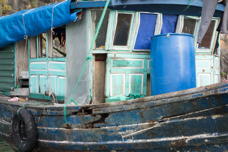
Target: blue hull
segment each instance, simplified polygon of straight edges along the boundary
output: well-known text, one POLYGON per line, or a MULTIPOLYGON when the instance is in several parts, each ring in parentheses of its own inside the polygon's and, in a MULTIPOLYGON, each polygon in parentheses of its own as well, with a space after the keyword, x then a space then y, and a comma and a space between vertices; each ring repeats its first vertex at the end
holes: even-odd
POLYGON ((151 151, 155 152, 166 151, 211 151, 222 152, 228 150, 228 127, 227 123, 228 119, 228 84, 219 84, 211 86, 193 89, 162 95, 137 99, 118 103, 82 106, 80 107, 71 106, 67 107, 69 124, 64 124, 63 109, 63 105, 42 105, 36 102, 21 103, 8 103, 6 98, 0 98, 0 133, 7 141, 13 145, 11 142, 13 137, 11 127, 12 118, 18 108, 24 107, 28 110, 31 111, 36 123, 38 131, 38 142, 37 151, 62 151, 140 151, 151 151))

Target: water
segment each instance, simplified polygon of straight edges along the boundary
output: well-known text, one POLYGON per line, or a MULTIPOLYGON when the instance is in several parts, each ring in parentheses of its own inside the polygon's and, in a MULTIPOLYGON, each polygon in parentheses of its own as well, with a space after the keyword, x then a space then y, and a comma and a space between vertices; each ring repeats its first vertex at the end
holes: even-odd
POLYGON ((0 138, 0 152, 14 152, 11 147, 0 138))

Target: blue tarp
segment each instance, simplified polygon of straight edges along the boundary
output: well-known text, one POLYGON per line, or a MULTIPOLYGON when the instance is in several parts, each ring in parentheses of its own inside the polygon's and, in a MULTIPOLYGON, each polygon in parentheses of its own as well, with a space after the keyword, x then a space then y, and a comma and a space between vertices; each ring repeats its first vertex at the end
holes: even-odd
POLYGON ((174 33, 175 33, 177 23, 178 17, 177 15, 163 15, 163 22, 161 34, 174 33))
POLYGON ((70 0, 69 0, 62 2, 49 5, 33 9, 20 11, 11 15, 1 17, 0 20, 0 47, 3 47, 7 45, 18 41, 23 39, 28 36, 36 36, 51 29, 51 28, 58 27, 62 26, 71 22, 76 21, 77 17, 77 13, 70 13, 70 0))
POLYGON ((137 37, 134 49, 150 49, 151 36, 152 37, 154 35, 155 29, 156 24, 157 16, 156 14, 142 13, 140 15, 140 26, 139 28, 137 37))

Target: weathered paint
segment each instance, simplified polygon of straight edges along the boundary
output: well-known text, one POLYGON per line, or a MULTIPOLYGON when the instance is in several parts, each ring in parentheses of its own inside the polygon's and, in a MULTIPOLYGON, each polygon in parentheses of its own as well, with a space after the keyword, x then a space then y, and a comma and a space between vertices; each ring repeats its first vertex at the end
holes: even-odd
POLYGON ((137 99, 130 101, 125 101, 117 103, 109 103, 96 105, 78 106, 68 106, 68 125, 64 124, 63 113, 63 105, 40 105, 31 101, 27 103, 10 103, 4 100, 8 100, 1 97, 0 104, 0 134, 6 138, 11 138, 11 123, 12 117, 16 112, 16 110, 22 106, 31 111, 36 120, 39 134, 39 150, 42 151, 95 151, 165 151, 195 151, 193 150, 203 151, 207 150, 212 151, 224 151, 228 150, 228 128, 226 121, 228 118, 228 84, 219 84, 208 87, 204 87, 167 94, 137 99))
POLYGON ((132 54, 108 54, 107 62, 106 77, 106 97, 107 97, 106 101, 112 101, 125 100, 131 95, 133 95, 146 96, 147 88, 147 80, 148 66, 149 56, 147 55, 142 55, 136 54, 130 53, 132 54))
POLYGON ((62 60, 59 59, 55 60, 54 58, 50 59, 44 58, 43 59, 39 58, 37 59, 30 59, 30 74, 29 72, 30 78, 30 93, 33 94, 39 94, 44 95, 45 93, 46 92, 53 93, 57 96, 65 96, 66 90, 66 66, 65 59, 62 58, 62 60))
POLYGON ((15 45, 10 45, 8 46, 0 49, 0 91, 9 91, 14 89, 16 85, 16 83, 15 78, 16 80, 15 71, 15 45))

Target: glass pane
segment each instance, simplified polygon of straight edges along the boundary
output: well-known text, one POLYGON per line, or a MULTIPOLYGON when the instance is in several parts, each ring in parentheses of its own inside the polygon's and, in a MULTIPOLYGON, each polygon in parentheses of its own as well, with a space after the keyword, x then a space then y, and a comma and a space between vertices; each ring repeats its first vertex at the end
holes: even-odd
MULTIPOLYGON (((105 15, 105 17, 102 24, 100 31, 96 40, 96 48, 99 49, 104 49, 105 47, 106 37, 108 24, 109 14, 110 11, 108 9, 107 12, 105 15)), ((94 10, 93 13, 94 20, 96 29, 97 29, 97 26, 101 16, 103 10, 94 10)))
POLYGON ((197 21, 196 19, 186 18, 188 17, 184 18, 184 24, 182 33, 185 33, 194 34, 195 28, 197 21))
POLYGON ((122 46, 126 46, 128 41, 128 37, 131 23, 132 15, 130 14, 118 14, 118 19, 117 24, 116 31, 114 39, 114 45, 122 46))
POLYGON ((46 57, 47 55, 46 51, 46 47, 47 43, 46 44, 47 38, 47 34, 46 33, 42 33, 39 37, 39 50, 38 54, 40 58, 46 57))
POLYGON ((210 49, 211 45, 211 43, 212 39, 215 26, 215 21, 212 21, 210 24, 210 25, 202 41, 202 43, 198 46, 201 48, 206 48, 210 49))
POLYGON ((65 27, 61 27, 63 28, 57 28, 53 30, 52 35, 53 40, 52 41, 52 57, 55 58, 59 58, 66 57, 66 36, 65 27))

